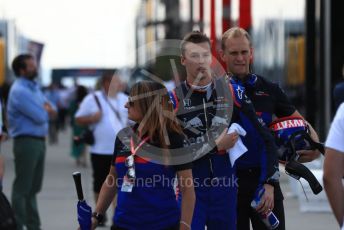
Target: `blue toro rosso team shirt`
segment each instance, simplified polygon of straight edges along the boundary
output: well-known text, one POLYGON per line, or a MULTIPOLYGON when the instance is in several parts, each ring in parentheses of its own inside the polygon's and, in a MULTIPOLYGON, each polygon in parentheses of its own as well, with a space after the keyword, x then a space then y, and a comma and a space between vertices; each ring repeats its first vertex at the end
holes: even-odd
MULTIPOLYGON (((274 117, 282 117, 289 116, 295 112, 295 107, 290 102, 285 94, 277 84, 268 81, 264 78, 258 75, 250 74, 246 82, 242 82, 234 76, 230 80, 233 87, 242 88, 247 96, 251 101, 260 123, 267 129, 268 125, 272 122, 274 117)), ((260 168, 261 175, 260 176, 259 181, 264 183, 265 178, 270 176, 274 177, 274 171, 269 171, 274 168, 279 169, 277 164, 271 168, 271 152, 276 158, 278 151, 264 144, 267 141, 257 135, 256 129, 253 129, 250 123, 245 121, 248 118, 241 114, 241 118, 243 127, 247 131, 247 135, 243 138, 242 138, 244 145, 248 147, 248 151, 236 161, 236 165, 238 170, 246 170, 250 168, 260 168)), ((283 199, 283 195, 279 186, 275 186, 275 199, 283 199)), ((275 141, 273 137, 273 142, 275 141)))
MULTIPOLYGON (((251 74, 246 82, 242 82, 234 77, 232 77, 231 82, 233 85, 237 85, 237 87, 242 87, 249 99, 251 100, 257 115, 259 117, 260 123, 266 127, 272 122, 274 116, 281 117, 290 116, 295 110, 295 108, 290 102, 285 94, 277 84, 268 81, 259 75, 251 74)), ((260 167, 262 163, 261 156, 264 156, 266 151, 263 140, 259 137, 244 116, 242 116, 243 123, 243 128, 247 131, 248 134, 243 141, 245 145, 251 147, 248 152, 238 159, 237 164, 238 169, 245 169, 253 167, 260 167)))
POLYGON ((196 89, 185 81, 180 84, 170 93, 170 97, 175 109, 177 117, 187 137, 187 141, 185 145, 187 152, 193 160, 193 165, 192 172, 194 181, 196 200, 191 229, 202 229, 206 226, 213 229, 236 229, 236 196, 237 192, 235 170, 231 165, 226 151, 218 151, 216 147, 215 140, 231 122, 231 112, 232 106, 228 86, 222 79, 215 79, 209 86, 204 89, 196 89))
MULTIPOLYGON (((129 127, 120 131, 116 138, 113 159, 113 165, 115 166, 117 174, 117 192, 118 190, 117 204, 114 217, 114 222, 116 226, 127 229, 164 229, 173 227, 179 224, 181 212, 176 198, 175 187, 176 173, 181 170, 192 169, 192 163, 187 163, 180 165, 166 165, 158 163, 154 159, 154 154, 163 154, 158 144, 149 140, 143 144, 134 157, 134 165, 136 177, 131 192, 125 192, 121 190, 123 184, 123 180, 129 168, 125 164, 126 158, 131 155, 130 145, 130 141, 133 136, 133 128, 129 127), (150 149, 152 145, 154 150, 150 149)), ((184 136, 180 134, 169 132, 169 138, 170 142, 169 149, 177 149, 183 147, 184 136)))

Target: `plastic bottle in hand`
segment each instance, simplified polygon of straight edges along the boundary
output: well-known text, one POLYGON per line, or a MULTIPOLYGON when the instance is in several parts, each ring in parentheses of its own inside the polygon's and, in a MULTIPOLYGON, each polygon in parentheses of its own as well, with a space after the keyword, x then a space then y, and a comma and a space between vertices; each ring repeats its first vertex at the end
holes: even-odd
MULTIPOLYGON (((260 216, 263 222, 267 227, 269 229, 276 229, 278 226, 279 225, 279 221, 272 211, 269 211, 269 212, 265 214, 259 213, 260 216)), ((264 187, 260 186, 257 190, 254 198, 251 203, 251 207, 255 209, 259 206, 261 199, 265 191, 264 187)))

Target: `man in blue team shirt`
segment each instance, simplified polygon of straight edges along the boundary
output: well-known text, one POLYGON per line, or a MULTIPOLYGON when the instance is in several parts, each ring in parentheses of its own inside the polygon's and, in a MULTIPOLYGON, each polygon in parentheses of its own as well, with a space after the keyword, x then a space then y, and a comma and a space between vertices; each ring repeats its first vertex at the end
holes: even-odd
POLYGON ((9 125, 9 130, 10 136, 14 138, 13 151, 14 151, 15 177, 12 190, 12 205, 15 213, 17 224, 17 229, 22 230, 24 225, 30 230, 35 230, 40 229, 40 221, 36 199, 36 195, 41 189, 43 178, 45 151, 45 137, 48 131, 48 126, 49 116, 55 116, 55 110, 48 102, 41 91, 39 86, 34 80, 37 75, 37 66, 34 57, 28 54, 23 54, 16 57, 12 63, 12 68, 17 78, 10 90, 7 109, 9 125))
MULTIPOLYGON (((250 72, 250 66, 253 56, 253 48, 250 36, 244 29, 237 27, 232 27, 222 35, 221 59, 226 63, 227 71, 225 78, 228 78, 231 83, 243 87, 246 95, 251 101, 261 123, 267 126, 276 118, 290 117, 302 117, 300 113, 296 110, 280 87, 263 77, 250 72)), ((272 211, 279 220, 278 230, 285 230, 285 222, 283 200, 283 195, 278 181, 262 181, 261 176, 264 172, 266 167, 264 162, 261 157, 265 150, 260 147, 261 140, 255 139, 252 132, 247 129, 248 122, 243 122, 243 128, 247 131, 247 135, 243 138, 243 142, 248 149, 247 153, 240 157, 236 163, 236 173, 238 180, 237 228, 241 230, 250 230, 250 220, 254 230, 266 230, 267 228, 256 211, 262 214, 272 211), (261 199, 261 208, 254 210, 251 206, 251 202, 262 183, 265 191, 261 199), (251 145, 253 141, 258 144, 251 145)), ((298 150, 299 162, 308 162, 317 158, 321 153, 317 150, 298 150)), ((311 136, 314 141, 318 142, 318 137, 315 131, 309 123, 308 126, 311 136)), ((277 152, 271 152, 277 156, 277 152)))

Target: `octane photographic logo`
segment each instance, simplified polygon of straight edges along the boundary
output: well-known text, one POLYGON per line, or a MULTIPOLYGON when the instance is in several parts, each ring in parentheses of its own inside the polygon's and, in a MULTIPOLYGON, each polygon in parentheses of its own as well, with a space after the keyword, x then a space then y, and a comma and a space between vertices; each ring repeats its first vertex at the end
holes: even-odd
MULTIPOLYGON (((202 51, 197 54, 199 58, 206 58, 209 66, 209 68, 203 64, 194 82, 187 82, 195 86, 207 74, 212 77, 215 84, 211 85, 213 92, 206 97, 213 99, 207 101, 203 101, 202 104, 193 104, 191 97, 194 92, 190 87, 188 91, 178 95, 178 108, 177 119, 174 112, 163 109, 161 105, 161 98, 166 94, 167 90, 156 90, 152 92, 146 92, 140 95, 136 95, 131 99, 138 100, 143 100, 149 97, 154 97, 153 102, 145 113, 143 119, 140 124, 145 125, 151 118, 151 114, 154 112, 161 114, 167 119, 177 120, 187 137, 184 142, 181 148, 165 150, 164 148, 145 143, 136 154, 141 157, 155 163, 171 165, 178 165, 191 162, 205 155, 215 147, 215 140, 229 125, 232 116, 233 106, 233 99, 228 84, 224 78, 225 71, 222 66, 215 57, 211 57, 211 53, 208 57, 203 57, 202 51)), ((152 81, 160 83, 164 85, 167 83, 160 79, 166 76, 165 72, 172 77, 176 86, 183 82, 180 81, 181 73, 177 70, 180 65, 181 50, 180 48, 181 40, 162 40, 149 43, 137 49, 136 54, 141 57, 144 53, 147 57, 142 65, 131 72, 141 76, 135 81, 138 82, 144 80, 152 81), (152 66, 158 62, 158 60, 165 60, 164 71, 155 71, 146 66, 152 66)), ((130 139, 128 136, 128 132, 120 132, 117 136, 126 147, 130 149, 130 139)), ((169 140, 168 130, 163 127, 165 142, 168 146, 173 140, 169 140)), ((130 133, 129 136, 134 135, 134 139, 141 141, 134 133, 130 133)), ((170 100, 169 103, 177 104, 170 100)), ((197 67, 194 62, 193 67, 197 67)), ((136 142, 135 147, 139 144, 136 142)))

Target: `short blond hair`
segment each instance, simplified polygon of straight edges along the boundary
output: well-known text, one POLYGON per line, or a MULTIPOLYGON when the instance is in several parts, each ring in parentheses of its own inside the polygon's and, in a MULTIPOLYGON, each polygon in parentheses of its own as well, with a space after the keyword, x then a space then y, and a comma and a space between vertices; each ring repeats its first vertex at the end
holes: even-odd
POLYGON ((252 46, 251 39, 251 38, 248 32, 242 28, 238 27, 233 27, 227 30, 227 31, 223 33, 221 40, 221 46, 222 50, 225 50, 226 47, 225 44, 227 40, 227 39, 232 38, 242 37, 243 36, 247 38, 249 42, 250 47, 252 46))

